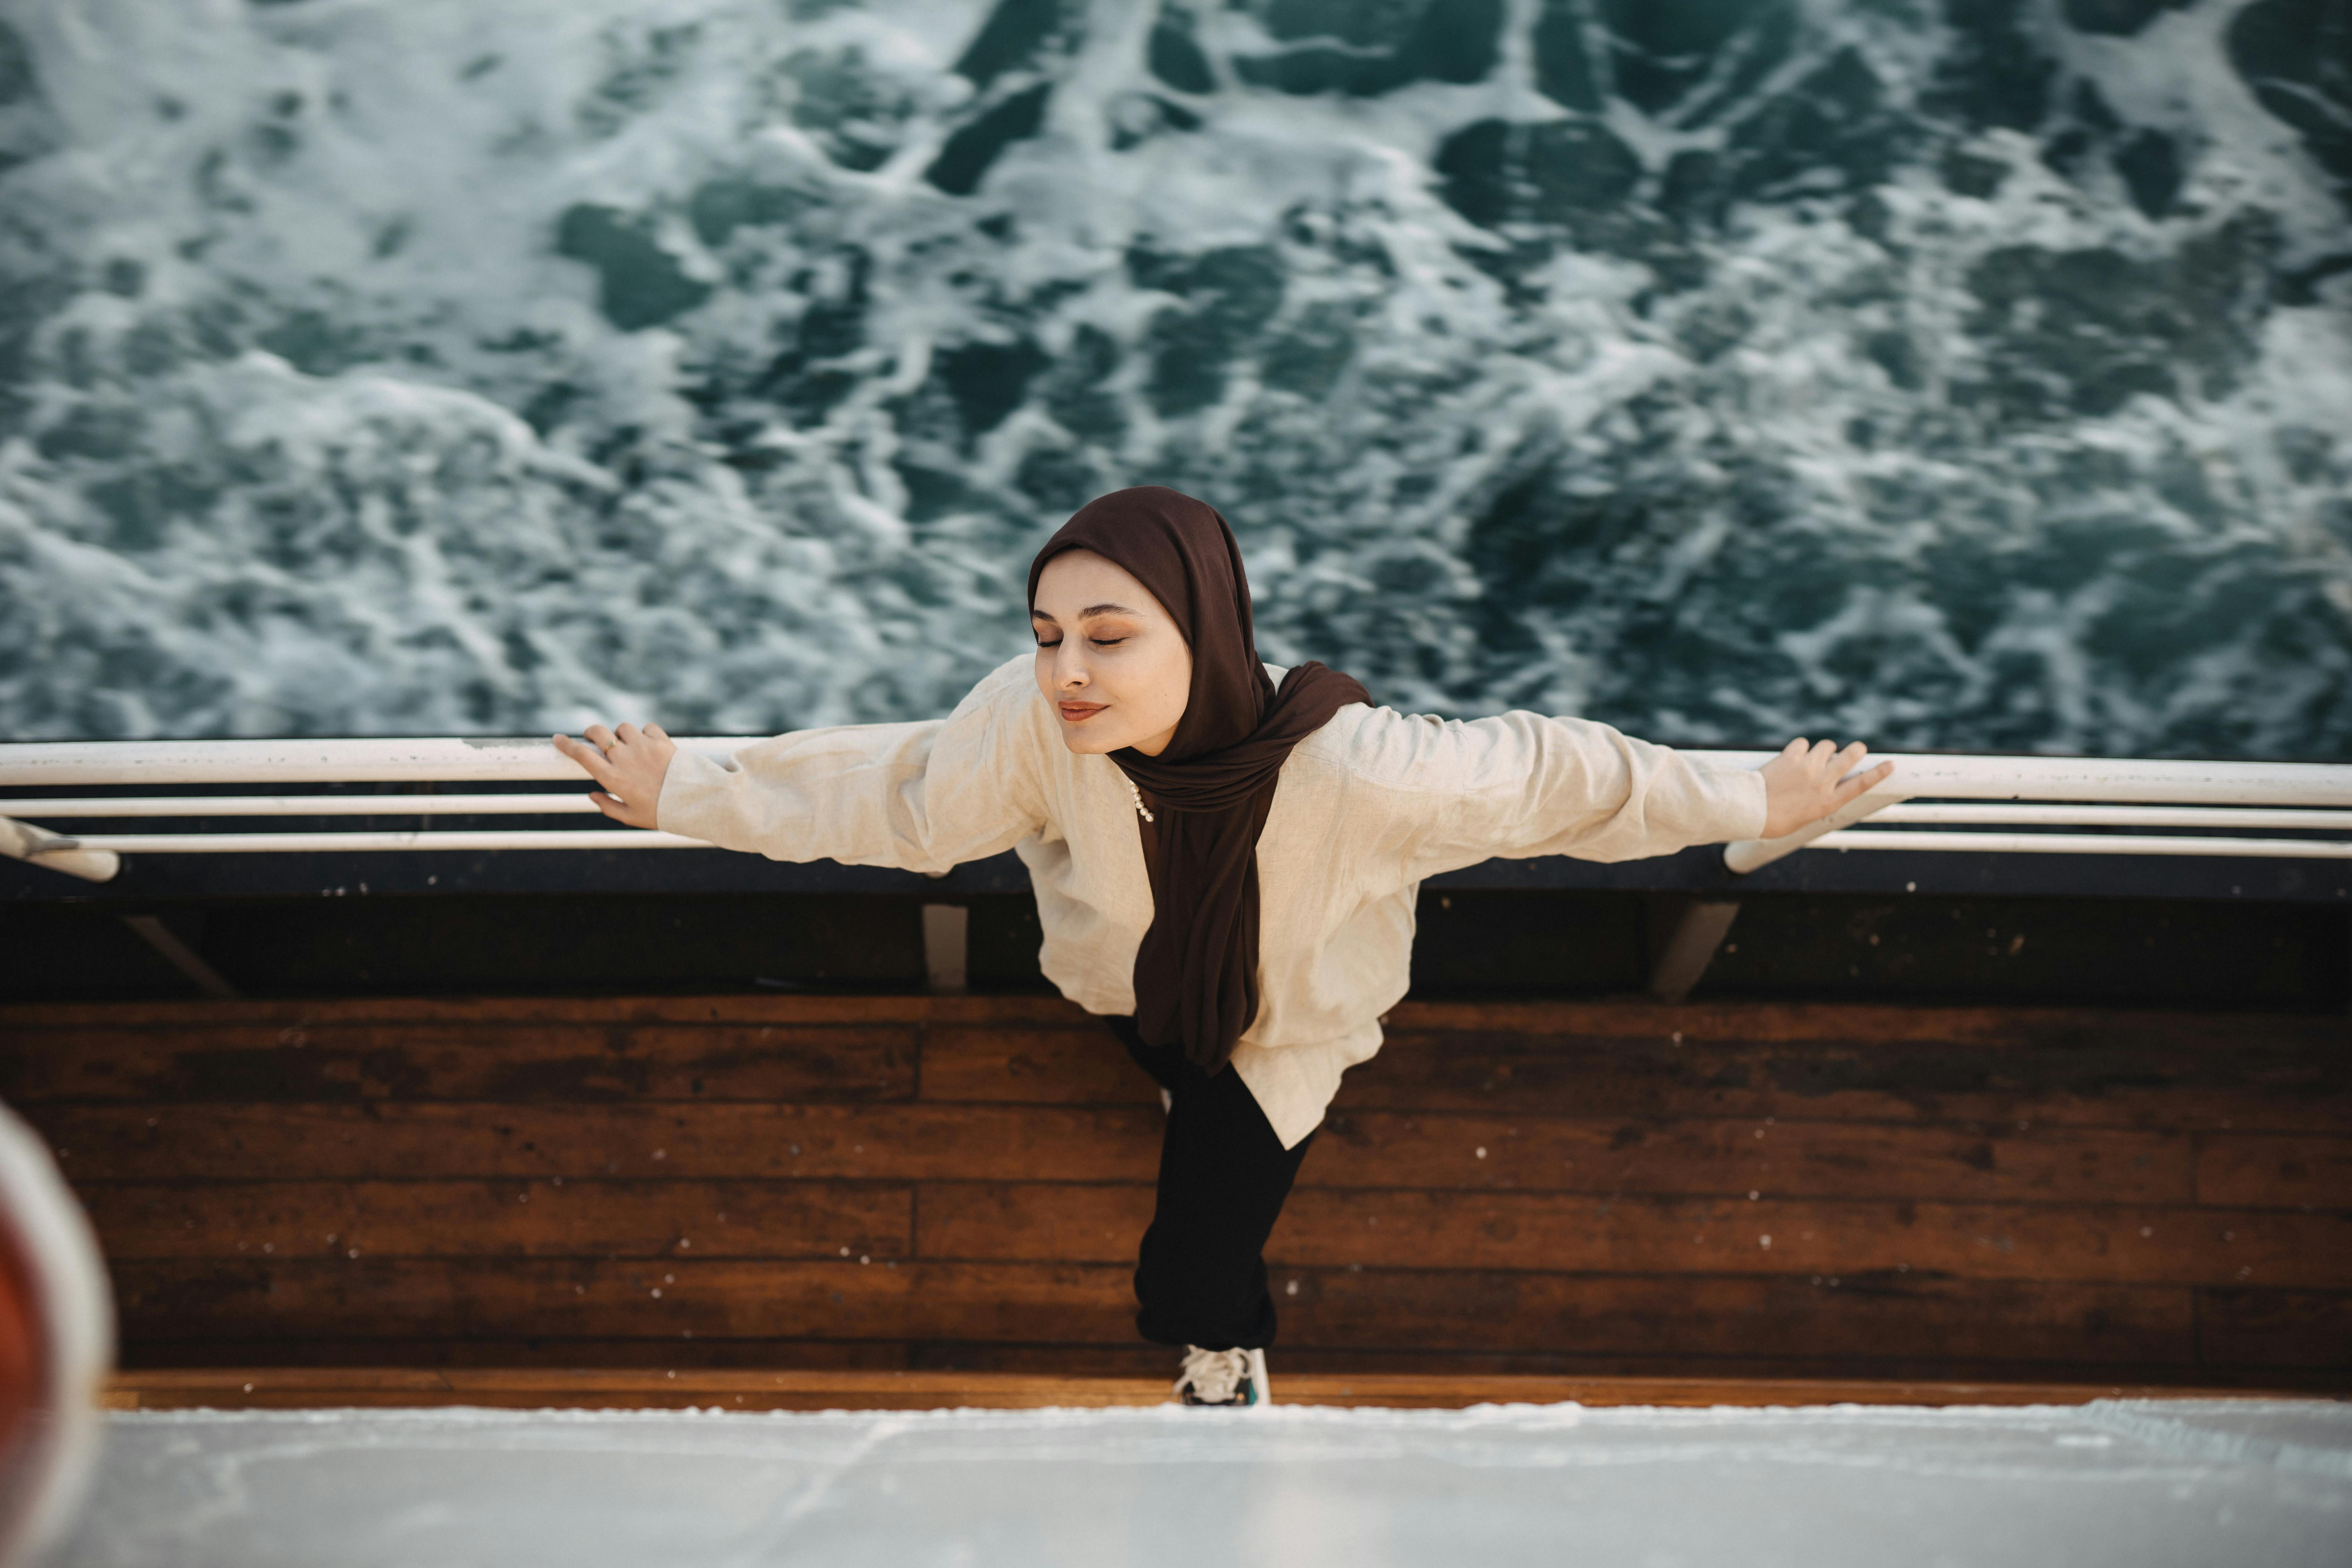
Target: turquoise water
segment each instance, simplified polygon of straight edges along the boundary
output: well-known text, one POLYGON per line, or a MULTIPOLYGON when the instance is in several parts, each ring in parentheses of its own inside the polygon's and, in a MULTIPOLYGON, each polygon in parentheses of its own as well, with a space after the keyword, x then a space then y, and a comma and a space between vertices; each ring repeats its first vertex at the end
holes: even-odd
POLYGON ((1019 584, 1034 545, 1088 495, 1131 481, 1172 483, 1218 504, 1244 539, 1268 659, 1326 658, 1407 711, 1587 713, 1663 741, 1740 744, 1831 731, 1878 746, 2352 758, 2352 5, 2346 0, 0 0, 0 737, 575 732, 597 719, 727 733, 937 714, 1025 640, 1019 584))

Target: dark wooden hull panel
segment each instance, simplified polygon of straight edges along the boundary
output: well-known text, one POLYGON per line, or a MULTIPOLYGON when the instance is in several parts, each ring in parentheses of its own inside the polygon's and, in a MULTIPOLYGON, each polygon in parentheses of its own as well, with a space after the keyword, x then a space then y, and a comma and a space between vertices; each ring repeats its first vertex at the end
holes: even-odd
MULTIPOLYGON (((0 1092, 47 1136, 101 1233, 120 1301, 126 1367, 677 1368, 1151 1377, 1169 1357, 1133 1337, 1129 1273, 1150 1205, 1160 1119, 1154 1090, 1097 1024, 1058 998, 731 995, 47 1004, 0 1008, 0 1092)), ((1282 1315, 1279 1363, 1298 1376, 1768 1378, 2054 1385, 2352 1389, 2352 1026, 2313 1014, 1546 1001, 1401 1005, 1381 1056, 1349 1076, 1268 1250, 1282 1315)))

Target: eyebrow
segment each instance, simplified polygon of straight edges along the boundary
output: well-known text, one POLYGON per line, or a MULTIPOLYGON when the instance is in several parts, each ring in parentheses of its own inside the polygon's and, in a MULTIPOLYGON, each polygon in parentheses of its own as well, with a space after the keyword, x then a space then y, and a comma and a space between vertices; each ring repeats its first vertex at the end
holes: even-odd
MULTIPOLYGON (((1088 606, 1078 613, 1076 619, 1083 620, 1108 614, 1121 614, 1139 616, 1140 613, 1124 605, 1112 603, 1106 603, 1088 606)), ((1032 616, 1034 619, 1039 619, 1058 625, 1054 616, 1033 607, 1032 616)))

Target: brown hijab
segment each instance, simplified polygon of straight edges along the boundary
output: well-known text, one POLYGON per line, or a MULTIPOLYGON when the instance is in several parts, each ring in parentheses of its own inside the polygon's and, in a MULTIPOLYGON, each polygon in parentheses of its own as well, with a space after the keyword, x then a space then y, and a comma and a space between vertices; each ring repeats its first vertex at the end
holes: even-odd
POLYGON ((1129 778, 1157 799, 1159 852, 1150 869, 1155 914, 1137 955, 1133 977, 1138 1030, 1148 1044, 1181 1046, 1188 1058, 1213 1074, 1223 1068, 1258 1006, 1259 889, 1255 852, 1283 763, 1294 746, 1348 704, 1371 700, 1357 680, 1313 660, 1289 669, 1277 690, 1255 649, 1250 597, 1238 545, 1223 518, 1210 506, 1171 489, 1148 485, 1111 492, 1082 507, 1039 551, 1029 571, 1028 594, 1033 606, 1042 569, 1055 553, 1089 549, 1128 571, 1149 589, 1183 632, 1193 656, 1189 700, 1170 745, 1156 758, 1125 747, 1109 755, 1129 778))

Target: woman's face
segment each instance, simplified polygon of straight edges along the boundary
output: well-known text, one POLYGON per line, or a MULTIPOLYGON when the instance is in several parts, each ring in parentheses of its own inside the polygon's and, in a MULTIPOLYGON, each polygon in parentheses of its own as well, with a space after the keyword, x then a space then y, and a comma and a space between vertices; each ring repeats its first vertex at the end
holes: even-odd
POLYGON ((1065 744, 1075 753, 1107 753, 1128 746, 1155 757, 1170 743, 1187 704, 1192 671, 1192 652, 1180 628, 1155 597, 1126 570, 1089 550, 1067 550, 1051 558, 1040 574, 1033 612, 1033 629, 1039 644, 1034 666, 1039 688, 1056 710, 1065 744))

